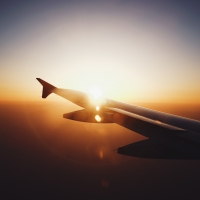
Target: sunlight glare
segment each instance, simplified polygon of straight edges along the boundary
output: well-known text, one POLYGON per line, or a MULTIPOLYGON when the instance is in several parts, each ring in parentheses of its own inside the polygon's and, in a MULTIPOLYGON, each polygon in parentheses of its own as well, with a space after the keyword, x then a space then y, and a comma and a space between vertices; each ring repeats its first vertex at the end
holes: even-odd
POLYGON ((96 110, 99 111, 100 110, 100 106, 96 106, 96 110))
POLYGON ((104 102, 103 94, 101 89, 99 88, 101 87, 95 86, 94 86, 89 89, 90 102, 93 103, 91 104, 95 106, 96 111, 99 111, 100 109, 100 107, 104 102))
POLYGON ((101 97, 102 97, 102 93, 101 89, 97 86, 92 86, 94 87, 91 87, 89 91, 90 91, 90 93, 93 98, 93 99, 97 99, 101 97))
POLYGON ((97 122, 100 122, 101 121, 101 117, 98 115, 96 115, 95 118, 97 122))

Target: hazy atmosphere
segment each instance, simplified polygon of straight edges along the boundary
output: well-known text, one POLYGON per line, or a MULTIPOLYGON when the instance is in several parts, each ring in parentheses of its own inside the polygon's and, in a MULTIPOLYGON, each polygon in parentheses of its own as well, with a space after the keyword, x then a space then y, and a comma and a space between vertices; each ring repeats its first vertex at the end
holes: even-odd
POLYGON ((177 160, 147 159, 121 155, 116 152, 117 148, 138 141, 145 139, 145 137, 116 124, 91 124, 64 119, 62 115, 81 108, 52 93, 47 99, 42 99, 42 86, 35 78, 41 78, 53 85, 60 88, 65 88, 89 92, 92 87, 100 87, 104 97, 115 100, 134 104, 193 119, 200 120, 200 4, 196 1, 182 1, 162 0, 158 1, 136 0, 80 1, 76 0, 72 1, 53 0, 15 1, 1 1, 0 12, 0 161, 1 192, 0 199, 81 199, 85 198, 132 199, 199 199, 200 160, 177 160))
POLYGON ((134 1, 78 1, 6 1, 1 4, 0 35, 0 85, 1 93, 0 100, 37 100, 40 93, 40 87, 34 78, 39 77, 59 87, 80 90, 87 92, 91 86, 96 85, 102 88, 103 93, 107 97, 128 102, 175 102, 198 103, 200 99, 200 66, 200 43, 199 4, 192 1, 134 1))

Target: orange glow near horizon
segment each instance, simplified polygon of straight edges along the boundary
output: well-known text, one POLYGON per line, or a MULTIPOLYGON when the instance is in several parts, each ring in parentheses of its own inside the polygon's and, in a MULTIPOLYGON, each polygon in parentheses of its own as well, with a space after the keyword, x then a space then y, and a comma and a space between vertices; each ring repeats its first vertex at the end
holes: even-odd
POLYGON ((200 178, 198 156, 199 152, 195 153, 196 147, 188 140, 188 151, 186 138, 190 139, 193 135, 198 139, 195 132, 189 135, 190 131, 169 131, 163 129, 167 126, 160 117, 160 112, 171 114, 177 125, 184 121, 188 121, 188 126, 193 124, 196 131, 198 122, 192 120, 200 120, 200 13, 196 1, 187 1, 109 0, 59 0, 9 1, 3 0, 0 5, 1 16, 0 23, 0 133, 1 191, 1 196, 10 199, 27 196, 48 198, 56 195, 61 199, 71 196, 81 200, 84 196, 107 196, 111 199, 123 199, 139 197, 143 199, 169 199, 173 196, 195 199, 199 194, 197 182, 200 178), (132 111, 136 110, 143 111, 137 107, 147 108, 147 116, 153 109, 155 118, 152 125, 143 116, 130 120, 136 114, 128 112, 129 105, 123 105, 117 102, 134 105, 132 111), (43 86, 36 78, 42 79, 53 86, 46 87, 43 94, 43 86), (163 157, 161 152, 155 153, 159 146, 164 150, 169 150, 163 157), (155 148, 150 144, 140 148, 149 140, 152 145, 155 140, 155 148), (187 118, 191 120, 178 120, 177 116, 187 118), (155 137, 160 133, 160 145, 155 137), (52 93, 45 97, 49 93, 52 88, 52 93), (118 108, 113 107, 118 104, 118 108), (123 112, 123 108, 128 111, 123 112))
MULTIPOLYGON (((64 7, 57 11, 47 10, 44 16, 42 14, 39 21, 34 18, 27 19, 27 23, 21 28, 20 33, 11 39, 5 37, 4 42, 0 48, 0 66, 1 70, 0 77, 0 91, 1 89, 0 101, 40 101, 41 97, 42 87, 35 78, 39 77, 57 87, 77 90, 85 92, 93 85, 98 85, 104 93, 105 98, 108 98, 129 103, 132 102, 153 102, 196 103, 200 102, 200 81, 199 77, 200 71, 199 65, 200 61, 198 45, 194 46, 189 37, 181 38, 182 31, 179 30, 175 20, 171 20, 171 16, 165 15, 155 18, 158 20, 146 21, 142 16, 142 12, 136 8, 128 6, 120 7, 117 3, 112 6, 119 8, 120 13, 113 9, 101 6, 97 7, 90 5, 82 8, 78 5, 72 8, 75 10, 67 12, 68 8, 64 7), (91 8, 89 12, 85 12, 87 8, 91 8), (27 24, 30 29, 25 29, 27 24)), ((62 101, 60 97, 52 94, 46 99, 58 101, 62 101)), ((99 90, 94 89, 95 98, 102 94, 99 90)), ((143 8, 147 14, 151 15, 154 12, 143 8)), ((13 27, 13 33, 18 32, 18 27, 13 27)))

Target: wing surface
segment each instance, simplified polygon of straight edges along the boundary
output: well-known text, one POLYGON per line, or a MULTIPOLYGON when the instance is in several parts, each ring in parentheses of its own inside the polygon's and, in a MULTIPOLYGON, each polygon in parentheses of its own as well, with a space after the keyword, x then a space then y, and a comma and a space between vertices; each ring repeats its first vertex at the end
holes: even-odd
POLYGON ((200 135, 197 133, 189 131, 153 120, 125 111, 126 112, 120 111, 122 112, 117 111, 112 108, 106 108, 108 109, 105 113, 106 118, 113 122, 118 124, 133 131, 142 135, 150 139, 136 143, 135 143, 118 148, 118 153, 120 154, 132 156, 137 157, 149 158, 162 159, 200 159, 200 135))
POLYGON ((164 144, 161 142, 149 139, 146 140, 144 140, 130 144, 118 148, 117 150, 119 154, 126 155, 130 156, 143 158, 158 159, 179 159, 183 160, 196 159, 200 159, 200 154, 195 152, 193 155, 192 153, 187 151, 183 151, 179 148, 175 148, 172 146, 164 144))
POLYGON ((54 93, 74 103, 79 106, 84 108, 89 107, 89 95, 83 92, 77 91, 76 90, 64 89, 58 88, 54 86, 39 78, 35 78, 42 84, 43 88, 42 95, 42 98, 45 98, 52 93, 54 93))
POLYGON ((166 113, 153 110, 149 109, 134 105, 124 103, 112 100, 108 100, 108 107, 114 111, 126 114, 131 113, 153 120, 157 122, 168 124, 175 127, 179 127, 179 128, 195 132, 200 133, 200 122, 196 120, 191 119, 178 116, 166 113))
POLYGON ((173 115, 145 108, 116 101, 108 99, 104 99, 100 111, 94 109, 94 104, 92 107, 89 95, 80 91, 58 88, 50 84, 39 78, 36 79, 43 85, 42 98, 45 98, 52 93, 54 93, 84 108, 85 109, 63 114, 63 117, 69 119, 83 122, 98 123, 96 122, 105 123, 116 123, 135 132, 143 135, 150 139, 125 146, 118 149, 118 153, 122 154, 148 158, 181 159, 200 159, 200 122, 198 121, 173 115))

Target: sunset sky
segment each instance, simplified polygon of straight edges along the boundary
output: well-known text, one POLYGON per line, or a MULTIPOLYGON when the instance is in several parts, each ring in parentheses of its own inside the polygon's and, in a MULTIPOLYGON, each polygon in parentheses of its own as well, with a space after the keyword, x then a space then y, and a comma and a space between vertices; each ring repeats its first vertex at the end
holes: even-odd
MULTIPOLYGON (((0 88, 1 92, 0 101, 7 101, 40 100, 41 92, 41 87, 36 78, 41 78, 58 87, 79 90, 86 92, 95 85, 99 86, 106 97, 127 102, 177 102, 196 103, 200 102, 200 25, 199 21, 200 15, 198 5, 192 1, 175 1, 143 1, 122 1, 118 0, 100 1, 31 1, 22 1, 6 1, 0 5, 0 88)), ((50 100, 60 100, 60 97, 51 95, 50 100)))
POLYGON ((104 97, 119 101, 130 103, 200 121, 200 2, 192 0, 98 0, 2 0, 0 4, 0 166, 1 187, 0 199, 85 199, 95 196, 102 199, 160 199, 164 200, 175 199, 199 199, 200 160, 191 160, 151 159, 122 155, 117 153, 118 148, 147 138, 142 135, 117 124, 85 123, 63 118, 63 114, 77 110, 77 106, 52 93, 46 100, 42 99, 42 86, 35 78, 40 78, 57 87, 87 92, 100 88, 104 97))

